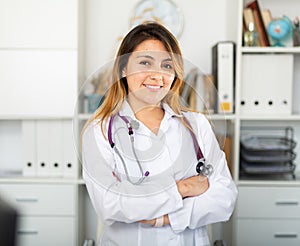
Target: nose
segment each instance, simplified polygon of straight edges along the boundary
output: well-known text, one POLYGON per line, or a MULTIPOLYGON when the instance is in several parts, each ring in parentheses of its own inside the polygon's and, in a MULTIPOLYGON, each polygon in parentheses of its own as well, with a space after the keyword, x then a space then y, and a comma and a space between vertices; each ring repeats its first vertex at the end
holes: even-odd
POLYGON ((151 79, 154 80, 162 81, 163 80, 163 76, 162 73, 156 72, 152 72, 150 76, 151 79))

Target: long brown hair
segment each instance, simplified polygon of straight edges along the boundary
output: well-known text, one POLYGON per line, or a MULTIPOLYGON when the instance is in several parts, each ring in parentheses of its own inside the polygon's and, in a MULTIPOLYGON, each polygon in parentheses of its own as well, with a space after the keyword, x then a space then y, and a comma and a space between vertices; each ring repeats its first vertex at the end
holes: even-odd
MULTIPOLYGON (((163 100, 165 102, 171 107, 176 114, 180 114, 182 110, 186 112, 190 110, 180 103, 180 92, 183 82, 183 68, 184 66, 181 51, 178 43, 176 39, 170 31, 162 25, 155 22, 146 22, 135 27, 125 36, 121 43, 117 53, 112 72, 112 80, 113 84, 109 88, 101 105, 87 122, 86 126, 92 121, 96 119, 100 119, 102 132, 104 133, 104 122, 107 122, 111 115, 118 113, 128 93, 128 87, 126 77, 122 77, 122 71, 127 64, 130 54, 135 50, 138 45, 147 40, 158 40, 162 42, 172 59, 175 71, 175 77, 170 90, 163 100)), ((83 130, 84 132, 85 126, 83 130)))

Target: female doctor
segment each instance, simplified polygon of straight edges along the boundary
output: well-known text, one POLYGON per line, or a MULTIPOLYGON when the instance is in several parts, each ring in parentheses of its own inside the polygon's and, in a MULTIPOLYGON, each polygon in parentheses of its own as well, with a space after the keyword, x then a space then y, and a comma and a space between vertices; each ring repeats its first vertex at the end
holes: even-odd
POLYGON ((171 246, 210 245, 205 227, 209 224, 228 220, 232 214, 237 194, 237 190, 228 170, 224 154, 220 149, 209 122, 202 114, 190 111, 181 105, 179 91, 183 81, 183 61, 178 43, 172 34, 160 24, 149 22, 135 27, 124 38, 119 48, 114 64, 112 78, 115 83, 110 87, 102 104, 86 125, 82 133, 82 146, 83 176, 93 205, 104 226, 99 245, 153 246, 158 245, 171 246))

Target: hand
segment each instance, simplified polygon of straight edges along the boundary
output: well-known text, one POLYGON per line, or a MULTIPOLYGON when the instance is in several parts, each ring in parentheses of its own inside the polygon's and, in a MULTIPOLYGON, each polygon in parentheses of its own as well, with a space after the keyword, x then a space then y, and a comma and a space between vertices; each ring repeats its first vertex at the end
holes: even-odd
POLYGON ((143 220, 139 221, 140 223, 149 225, 154 226, 156 221, 156 219, 151 219, 153 220, 143 220))
POLYGON ((208 179, 207 177, 200 175, 196 175, 198 176, 193 176, 183 180, 177 181, 177 186, 178 190, 182 197, 183 198, 188 197, 192 197, 197 196, 202 194, 209 188, 209 184, 208 179))
MULTIPOLYGON (((155 225, 156 219, 151 219, 153 220, 143 220, 139 221, 140 223, 147 224, 153 226, 155 225)), ((168 215, 164 215, 164 224, 162 225, 166 225, 170 224, 169 218, 168 215)))

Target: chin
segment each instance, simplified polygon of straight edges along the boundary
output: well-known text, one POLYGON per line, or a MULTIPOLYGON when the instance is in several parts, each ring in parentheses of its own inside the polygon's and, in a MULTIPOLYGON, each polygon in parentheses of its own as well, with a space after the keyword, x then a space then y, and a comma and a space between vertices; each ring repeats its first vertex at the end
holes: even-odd
POLYGON ((148 104, 151 105, 157 105, 161 103, 161 101, 165 98, 166 94, 164 92, 163 96, 160 92, 160 94, 154 95, 146 95, 146 96, 142 98, 142 102, 143 101, 148 104))
POLYGON ((163 90, 165 91, 155 92, 151 92, 151 93, 143 91, 139 91, 139 93, 136 92, 131 94, 133 100, 138 104, 145 106, 155 106, 160 104, 167 94, 167 91, 163 90))

